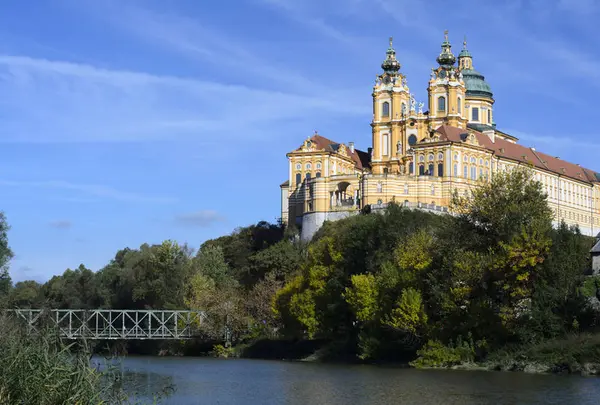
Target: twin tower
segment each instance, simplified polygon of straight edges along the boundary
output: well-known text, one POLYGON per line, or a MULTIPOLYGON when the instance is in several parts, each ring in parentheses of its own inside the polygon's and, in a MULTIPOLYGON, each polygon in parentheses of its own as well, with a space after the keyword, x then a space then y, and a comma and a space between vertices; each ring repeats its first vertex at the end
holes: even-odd
POLYGON ((378 75, 373 90, 373 120, 372 124, 373 136, 371 164, 374 174, 397 173, 404 173, 411 147, 420 142, 426 142, 442 124, 460 128, 470 128, 480 131, 494 129, 493 112, 494 98, 490 87, 483 76, 473 68, 473 60, 465 41, 462 49, 457 58, 452 52, 447 30, 437 59, 438 67, 432 68, 428 88, 428 108, 424 111, 424 103, 417 103, 407 84, 406 76, 401 73, 401 63, 397 60, 391 37, 385 60, 382 65, 383 72, 378 75))

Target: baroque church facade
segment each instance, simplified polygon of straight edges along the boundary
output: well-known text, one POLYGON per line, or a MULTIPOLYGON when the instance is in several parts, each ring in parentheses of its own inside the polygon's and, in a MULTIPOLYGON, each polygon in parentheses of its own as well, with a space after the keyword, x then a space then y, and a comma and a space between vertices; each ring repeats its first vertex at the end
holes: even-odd
POLYGON ((471 189, 493 177, 495 173, 520 166, 532 167, 536 178, 543 186, 556 223, 563 221, 570 225, 578 225, 584 235, 596 235, 600 230, 600 174, 593 171, 519 144, 517 138, 497 129, 493 109, 495 102, 491 88, 482 74, 475 69, 465 41, 458 57, 453 54, 447 31, 437 60, 438 66, 432 69, 428 87, 428 109, 424 112, 424 103, 417 104, 409 88, 392 44, 392 39, 373 88, 372 147, 366 152, 355 149, 353 141, 347 144, 335 142, 316 133, 304 141, 299 148, 287 154, 289 165, 288 180, 281 185, 282 222, 300 227, 302 239, 308 240, 326 220, 332 221, 355 214, 368 205, 375 209, 383 209, 390 201, 410 208, 442 212, 447 212, 454 191, 468 196, 471 189))

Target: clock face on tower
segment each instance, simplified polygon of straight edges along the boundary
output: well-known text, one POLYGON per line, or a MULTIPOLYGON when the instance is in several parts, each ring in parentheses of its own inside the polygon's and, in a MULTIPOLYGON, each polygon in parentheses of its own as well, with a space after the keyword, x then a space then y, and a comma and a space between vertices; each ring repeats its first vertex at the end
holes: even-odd
POLYGON ((383 79, 383 83, 387 85, 388 84, 389 84, 391 80, 389 76, 385 76, 383 79))
POLYGON ((439 74, 440 78, 444 79, 446 77, 446 73, 443 69, 439 74))

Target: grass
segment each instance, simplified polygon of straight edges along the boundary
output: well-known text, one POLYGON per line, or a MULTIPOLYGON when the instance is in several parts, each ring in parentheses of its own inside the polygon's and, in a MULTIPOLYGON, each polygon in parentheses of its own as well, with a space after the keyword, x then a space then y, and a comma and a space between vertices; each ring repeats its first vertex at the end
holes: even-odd
MULTIPOLYGON (((121 384, 121 375, 114 366, 108 366, 102 372, 90 365, 91 352, 84 342, 66 344, 52 329, 47 329, 40 333, 33 335, 27 334, 22 327, 10 319, 0 317, 0 391, 0 405, 93 405, 142 403, 135 402, 125 392, 121 384)), ((158 403, 162 395, 154 397, 153 403, 158 403)))

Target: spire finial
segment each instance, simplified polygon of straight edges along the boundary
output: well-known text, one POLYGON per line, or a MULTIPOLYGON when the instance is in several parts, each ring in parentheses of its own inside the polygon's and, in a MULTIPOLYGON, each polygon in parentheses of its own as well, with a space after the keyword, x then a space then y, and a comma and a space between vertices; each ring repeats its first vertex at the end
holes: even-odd
POLYGON ((445 41, 448 41, 448 36, 449 32, 447 29, 444 31, 444 35, 445 41))
POLYGON ((465 34, 463 44, 463 49, 467 49, 467 37, 465 34))
POLYGON ((393 38, 391 35, 389 38, 389 45, 391 49, 393 46, 393 38))

